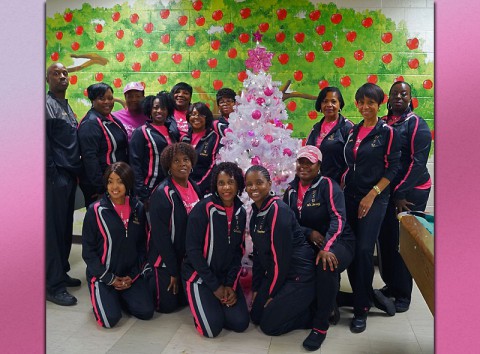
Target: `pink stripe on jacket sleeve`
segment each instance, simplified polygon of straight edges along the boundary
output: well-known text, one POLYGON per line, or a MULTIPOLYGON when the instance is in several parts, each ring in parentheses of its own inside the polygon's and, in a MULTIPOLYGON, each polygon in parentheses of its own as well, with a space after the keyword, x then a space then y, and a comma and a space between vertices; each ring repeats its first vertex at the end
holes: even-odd
POLYGON ((273 256, 274 262, 274 274, 272 282, 270 286, 269 293, 271 294, 276 284, 278 277, 279 270, 278 263, 278 258, 274 245, 274 232, 277 219, 278 211, 278 206, 275 202, 274 206, 273 204, 274 212, 271 229, 271 248, 273 256))
POLYGON ((398 184, 395 188, 394 191, 396 191, 401 185, 405 183, 405 182, 408 178, 412 170, 414 163, 414 159, 415 149, 414 145, 415 139, 417 132, 419 123, 419 119, 417 117, 413 135, 412 133, 411 144, 411 162, 409 166, 408 170, 404 177, 398 184))
POLYGON ((147 185, 149 180, 153 174, 153 147, 151 142, 146 132, 146 127, 145 124, 142 128, 142 131, 145 139, 146 139, 149 151, 149 165, 147 174, 144 181, 144 184, 147 185))
POLYGON ((110 165, 111 163, 111 157, 110 157, 113 150, 111 144, 111 142, 109 138, 105 128, 102 123, 101 119, 97 117, 97 120, 104 134, 107 144, 107 150, 106 161, 107 165, 110 165))
POLYGON ((101 259, 102 264, 105 264, 105 260, 107 252, 107 237, 104 231, 102 223, 101 223, 98 211, 98 208, 100 204, 98 201, 94 206, 94 209, 96 217, 97 225, 102 235, 103 239, 103 253, 101 259))
POLYGON ((385 155, 385 168, 387 169, 389 165, 388 158, 388 156, 390 153, 393 140, 393 136, 394 132, 393 133, 393 128, 387 125, 385 125, 389 128, 390 132, 390 137, 388 146, 387 151, 385 155))
POLYGON ((336 231, 335 232, 328 241, 324 248, 324 250, 328 252, 330 248, 333 243, 342 232, 343 228, 343 224, 341 215, 339 214, 334 202, 333 195, 333 186, 331 181, 329 178, 325 178, 326 181, 328 181, 329 187, 329 202, 332 210, 336 217, 338 222, 338 226, 336 231))

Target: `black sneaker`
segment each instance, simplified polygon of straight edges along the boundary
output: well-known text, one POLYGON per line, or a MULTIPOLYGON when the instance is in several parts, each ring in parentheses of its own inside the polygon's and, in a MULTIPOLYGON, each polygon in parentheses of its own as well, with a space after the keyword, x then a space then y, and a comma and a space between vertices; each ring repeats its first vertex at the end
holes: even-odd
POLYGON ((350 327, 351 332, 354 333, 359 333, 364 332, 366 328, 367 314, 363 314, 361 315, 354 315, 354 317, 351 322, 350 327))
POLYGON ((331 314, 328 320, 330 324, 334 325, 338 324, 338 323, 340 319, 340 313, 337 305, 335 304, 331 314))
POLYGON ((71 277, 67 274, 65 278, 65 286, 70 287, 77 287, 81 285, 81 280, 79 279, 73 278, 71 277))
POLYGON ((76 304, 77 303, 77 299, 72 295, 65 290, 52 294, 47 292, 46 295, 46 300, 62 306, 71 306, 76 304))
POLYGON ((325 339, 327 335, 316 330, 312 329, 310 333, 307 337, 303 342, 303 346, 306 350, 311 351, 313 351, 318 350, 325 339))
POLYGON ((379 290, 383 295, 387 297, 392 298, 393 296, 389 288, 386 285, 380 289, 379 290))
POLYGON ((396 311, 396 312, 400 313, 408 311, 410 303, 410 301, 406 299, 402 298, 396 298, 394 304, 396 311))
POLYGON ((395 304, 390 298, 385 296, 382 291, 378 290, 374 290, 373 293, 374 293, 373 300, 374 305, 379 309, 385 312, 390 316, 394 316, 396 312, 396 309, 395 304))

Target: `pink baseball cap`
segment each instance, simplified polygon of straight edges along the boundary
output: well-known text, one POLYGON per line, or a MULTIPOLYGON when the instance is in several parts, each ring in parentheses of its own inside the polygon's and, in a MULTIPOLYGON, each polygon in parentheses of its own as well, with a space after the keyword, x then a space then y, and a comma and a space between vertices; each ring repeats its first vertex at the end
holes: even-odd
POLYGON ((311 145, 307 145, 302 147, 298 150, 297 156, 297 160, 301 158, 307 158, 310 162, 314 163, 321 162, 322 158, 322 154, 320 150, 316 147, 311 145))
POLYGON ((138 82, 129 82, 124 88, 123 92, 124 94, 129 91, 131 90, 144 91, 144 88, 142 84, 138 82))

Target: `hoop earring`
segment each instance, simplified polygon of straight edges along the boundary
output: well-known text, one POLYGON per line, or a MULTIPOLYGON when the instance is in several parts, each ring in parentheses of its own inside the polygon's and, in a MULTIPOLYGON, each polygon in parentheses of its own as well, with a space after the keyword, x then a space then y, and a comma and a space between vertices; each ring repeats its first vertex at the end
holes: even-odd
POLYGON ((340 113, 342 111, 341 107, 338 111, 340 113))
POLYGON ((169 170, 168 169, 167 174, 171 176, 171 171, 169 170))
POLYGON ((193 169, 192 167, 190 173, 193 173, 193 169))
POLYGON ((391 111, 392 110, 391 106, 389 102, 387 102, 387 110, 391 111))
POLYGON ((269 193, 270 196, 275 196, 275 192, 272 190, 270 190, 269 193))

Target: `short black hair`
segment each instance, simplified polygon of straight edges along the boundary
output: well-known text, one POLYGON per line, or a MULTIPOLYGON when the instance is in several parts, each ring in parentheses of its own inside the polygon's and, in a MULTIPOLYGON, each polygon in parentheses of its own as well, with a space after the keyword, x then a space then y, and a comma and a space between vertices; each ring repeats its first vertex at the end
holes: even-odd
POLYGON ((103 82, 99 82, 101 83, 97 83, 90 85, 87 89, 87 93, 88 97, 92 103, 95 99, 96 99, 105 95, 106 92, 109 88, 112 92, 114 92, 113 88, 109 85, 103 82))
POLYGON ((204 115, 206 118, 206 124, 205 124, 207 129, 212 129, 213 127, 213 114, 209 108, 205 103, 201 102, 197 102, 192 104, 189 108, 186 116, 187 122, 189 122, 190 116, 194 109, 196 109, 197 110, 199 114, 204 115))
POLYGON ((365 97, 370 98, 374 100, 380 105, 382 104, 385 95, 384 92, 378 85, 370 83, 366 83, 360 87, 356 92, 355 97, 355 99, 357 102, 365 97))
POLYGON ((120 161, 122 162, 116 162, 112 164, 107 166, 103 176, 103 180, 105 189, 107 189, 109 176, 113 173, 116 173, 120 178, 125 186, 126 190, 126 194, 129 195, 133 191, 134 185, 134 174, 132 169, 127 163, 120 161))
POLYGON ((321 104, 325 98, 328 92, 333 92, 337 94, 339 101, 340 105, 340 109, 343 109, 345 103, 343 97, 339 88, 335 87, 326 87, 320 91, 317 98, 315 105, 315 107, 316 111, 320 112, 321 110, 321 104))
POLYGON ((192 96, 193 90, 192 86, 187 83, 183 82, 179 82, 173 86, 169 94, 173 96, 174 93, 179 90, 183 90, 188 91, 192 96))
POLYGON ((217 186, 218 176, 221 172, 225 172, 229 176, 233 177, 237 184, 238 191, 237 192, 238 195, 241 195, 245 187, 245 183, 243 173, 240 167, 236 163, 232 162, 222 162, 217 165, 215 165, 212 172, 211 183, 211 189, 212 193, 217 193, 217 186))
POLYGON ((236 101, 235 96, 236 98, 236 94, 235 91, 229 88, 222 88, 216 92, 216 101, 218 106, 220 99, 224 98, 228 98, 234 100, 232 101, 236 101))
POLYGON ((150 95, 144 98, 142 102, 142 107, 144 115, 151 118, 151 113, 154 103, 155 99, 159 99, 161 108, 166 108, 168 116, 172 116, 174 111, 174 105, 170 96, 166 91, 162 91, 155 95, 150 95))
POLYGON ((196 164, 197 160, 197 155, 194 149, 190 144, 184 142, 175 143, 167 146, 163 150, 160 156, 160 161, 162 169, 166 175, 170 169, 174 156, 179 153, 186 155, 190 160, 192 164, 192 168, 196 164))
POLYGON ((251 172, 259 172, 264 176, 267 181, 267 182, 271 181, 271 178, 269 173, 268 170, 264 167, 260 165, 254 165, 250 167, 246 170, 245 177, 251 172))

